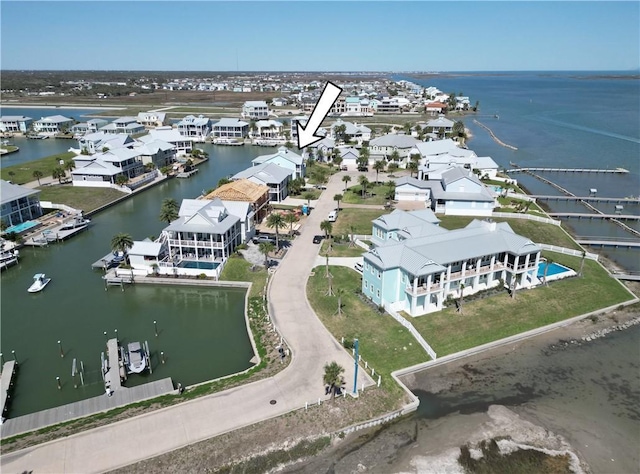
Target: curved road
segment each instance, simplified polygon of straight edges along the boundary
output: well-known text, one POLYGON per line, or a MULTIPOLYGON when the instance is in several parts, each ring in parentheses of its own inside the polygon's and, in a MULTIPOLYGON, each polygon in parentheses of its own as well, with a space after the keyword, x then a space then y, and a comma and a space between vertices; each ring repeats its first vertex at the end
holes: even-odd
MULTIPOLYGON (((325 363, 335 360, 344 367, 348 390, 352 389, 354 364, 352 358, 331 335, 315 315, 306 299, 306 283, 318 253, 319 246, 312 243, 313 235, 320 233, 319 224, 335 206, 332 196, 342 191, 341 172, 333 176, 302 229, 301 234, 289 250, 272 279, 269 291, 270 311, 277 327, 291 349, 293 357, 289 367, 273 377, 104 426, 61 439, 4 455, 0 459, 1 472, 71 473, 82 472, 104 472, 149 458, 261 421, 304 407, 305 402, 317 402, 319 398, 326 399, 322 377, 325 363)), ((358 386, 374 384, 364 371, 360 369, 358 386)))

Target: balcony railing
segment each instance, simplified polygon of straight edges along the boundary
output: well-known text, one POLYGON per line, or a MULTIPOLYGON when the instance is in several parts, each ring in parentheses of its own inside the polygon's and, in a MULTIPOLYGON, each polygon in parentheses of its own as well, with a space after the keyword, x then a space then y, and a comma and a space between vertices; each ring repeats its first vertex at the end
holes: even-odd
POLYGON ((168 242, 171 247, 189 247, 212 248, 224 248, 223 242, 216 242, 196 240, 188 240, 184 239, 180 240, 174 239, 169 239, 168 242))

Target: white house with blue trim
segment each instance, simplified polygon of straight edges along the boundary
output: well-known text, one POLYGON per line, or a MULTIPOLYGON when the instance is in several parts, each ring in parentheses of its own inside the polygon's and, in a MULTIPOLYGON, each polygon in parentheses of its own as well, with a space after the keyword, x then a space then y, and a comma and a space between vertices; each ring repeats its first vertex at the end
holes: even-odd
POLYGON ((507 223, 474 220, 466 228, 448 231, 431 222, 435 216, 399 211, 373 221, 373 248, 363 255, 362 293, 376 304, 398 311, 403 311, 412 316, 418 316, 442 310, 445 306, 447 298, 459 298, 461 294, 468 295, 503 284, 516 289, 529 288, 535 284, 541 249, 529 239, 515 234, 507 223))
POLYGON ((0 119, 0 132, 15 133, 27 133, 34 119, 24 116, 2 116, 0 119))

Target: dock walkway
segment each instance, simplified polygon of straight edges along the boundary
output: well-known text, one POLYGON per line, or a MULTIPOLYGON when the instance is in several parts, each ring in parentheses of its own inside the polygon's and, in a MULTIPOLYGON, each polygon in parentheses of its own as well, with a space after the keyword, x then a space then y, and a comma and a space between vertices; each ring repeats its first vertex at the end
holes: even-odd
POLYGON ((528 195, 537 200, 574 200, 583 201, 604 202, 623 203, 636 204, 640 204, 640 199, 633 197, 617 198, 609 197, 581 196, 555 195, 528 195))
POLYGON ((13 378, 17 364, 14 360, 7 362, 3 364, 2 371, 0 378, 0 384, 1 388, 0 397, 0 402, 1 410, 0 414, 4 419, 4 414, 7 407, 7 402, 10 397, 9 392, 10 389, 13 384, 13 378))
POLYGON ((129 388, 122 387, 116 391, 109 397, 105 394, 54 408, 5 420, 2 426, 2 438, 8 437, 79 418, 93 414, 103 412, 119 407, 164 395, 177 392, 174 388, 171 378, 165 378, 160 380, 129 388))
POLYGON ((636 215, 611 214, 595 213, 580 213, 560 212, 558 213, 549 213, 547 214, 553 217, 580 218, 586 218, 593 219, 591 218, 611 219, 634 220, 640 220, 640 216, 636 215))

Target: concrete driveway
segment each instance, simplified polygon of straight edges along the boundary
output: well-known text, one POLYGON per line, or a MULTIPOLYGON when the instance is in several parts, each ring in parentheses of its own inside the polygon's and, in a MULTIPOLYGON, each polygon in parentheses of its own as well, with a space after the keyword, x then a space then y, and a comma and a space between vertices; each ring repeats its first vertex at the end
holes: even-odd
MULTIPOLYGON (((0 459, 1 472, 73 473, 80 472, 104 472, 137 462, 209 438, 304 407, 306 402, 317 402, 319 398, 327 399, 322 381, 323 367, 327 362, 336 361, 345 368, 345 379, 348 383, 353 380, 354 363, 352 358, 331 335, 314 314, 306 298, 306 282, 317 257, 319 246, 312 243, 313 235, 320 233, 319 224, 334 206, 333 195, 342 190, 342 173, 338 173, 331 179, 294 244, 282 261, 272 278, 269 291, 269 308, 276 325, 291 349, 293 358, 288 368, 273 377, 111 424, 61 439, 4 455, 0 459)), ((360 370, 358 384, 374 384, 365 371, 360 370)))

